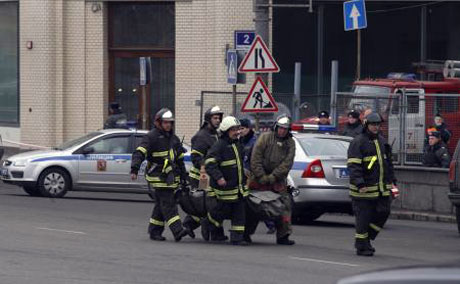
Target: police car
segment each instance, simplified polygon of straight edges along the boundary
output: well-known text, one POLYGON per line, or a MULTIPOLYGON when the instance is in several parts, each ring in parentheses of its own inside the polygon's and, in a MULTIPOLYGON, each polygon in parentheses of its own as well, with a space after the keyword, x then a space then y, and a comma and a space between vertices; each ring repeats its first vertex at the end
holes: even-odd
POLYGON ((351 200, 349 196, 349 175, 347 167, 347 151, 352 138, 343 136, 318 133, 294 133, 293 135, 296 146, 296 151, 294 164, 288 176, 288 183, 293 189, 292 195, 294 200, 293 213, 293 219, 298 221, 309 222, 318 218, 325 212, 352 213, 351 204, 351 200))
POLYGON ((130 169, 132 153, 147 131, 139 130, 110 129, 92 132, 82 137, 65 143, 53 149, 27 152, 8 157, 0 167, 0 179, 6 183, 20 186, 31 196, 63 197, 70 190, 110 191, 131 192, 147 192, 147 184, 143 176, 143 167, 141 170, 137 181, 130 181, 130 169))

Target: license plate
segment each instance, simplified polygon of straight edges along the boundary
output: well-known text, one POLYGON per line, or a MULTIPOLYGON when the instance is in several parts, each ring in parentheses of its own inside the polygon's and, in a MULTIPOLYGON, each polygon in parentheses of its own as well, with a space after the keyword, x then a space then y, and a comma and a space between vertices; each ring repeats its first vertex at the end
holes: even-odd
POLYGON ((348 169, 339 169, 339 178, 349 178, 349 174, 348 169))
POLYGON ((8 169, 3 168, 1 169, 0 170, 0 176, 2 177, 6 177, 4 178, 8 177, 8 169))

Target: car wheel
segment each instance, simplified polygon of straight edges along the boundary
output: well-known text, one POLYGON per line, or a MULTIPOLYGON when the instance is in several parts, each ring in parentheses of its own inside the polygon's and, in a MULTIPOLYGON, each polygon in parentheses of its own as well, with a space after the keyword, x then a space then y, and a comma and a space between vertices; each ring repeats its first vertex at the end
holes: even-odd
POLYGON ((42 196, 38 188, 34 186, 23 186, 23 190, 28 194, 31 196, 38 197, 38 196, 42 196))
POLYGON ((43 196, 48 197, 59 198, 64 196, 70 187, 70 178, 68 174, 64 170, 57 168, 49 168, 42 172, 39 178, 38 183, 38 187, 40 192, 43 196))
POLYGON ((460 206, 456 206, 456 217, 458 229, 459 235, 460 233, 460 206))

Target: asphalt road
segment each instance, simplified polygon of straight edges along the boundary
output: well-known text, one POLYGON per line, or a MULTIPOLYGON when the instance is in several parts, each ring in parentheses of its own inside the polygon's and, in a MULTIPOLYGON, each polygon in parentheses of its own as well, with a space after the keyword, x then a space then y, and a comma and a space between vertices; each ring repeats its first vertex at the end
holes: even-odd
POLYGON ((373 258, 365 258, 354 255, 353 242, 354 230, 352 216, 326 215, 310 226, 294 226, 293 238, 298 243, 291 247, 278 246, 274 244, 274 236, 265 234, 265 227, 261 224, 251 247, 235 247, 228 244, 218 244, 206 243, 199 237, 175 243, 169 231, 165 232, 168 242, 150 242, 146 231, 152 205, 147 196, 132 194, 70 192, 64 199, 37 198, 26 195, 21 188, 0 184, 0 283, 163 283, 334 283, 340 278, 362 272, 400 266, 455 261, 460 260, 460 239, 455 224, 390 220, 375 244, 377 252, 373 258))

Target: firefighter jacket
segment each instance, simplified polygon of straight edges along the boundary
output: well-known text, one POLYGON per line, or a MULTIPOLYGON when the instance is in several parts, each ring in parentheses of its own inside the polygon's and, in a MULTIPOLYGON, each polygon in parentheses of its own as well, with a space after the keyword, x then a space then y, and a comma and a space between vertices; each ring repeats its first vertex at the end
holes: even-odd
POLYGON ((218 200, 229 202, 234 202, 243 197, 248 196, 248 190, 246 184, 246 177, 244 173, 243 160, 243 149, 238 141, 239 140, 232 140, 226 135, 218 139, 218 141, 209 149, 205 162, 205 167, 206 171, 210 177, 210 190, 208 193, 209 196, 216 196, 218 200), (218 186, 217 180, 224 178, 227 183, 225 187, 218 186))
POLYGON ((359 135, 363 132, 363 127, 361 121, 358 120, 357 122, 353 124, 347 123, 345 127, 345 128, 341 134, 341 135, 346 136, 353 137, 353 138, 359 135))
POLYGON ((203 165, 208 151, 211 147, 218 139, 217 131, 214 128, 210 129, 208 122, 191 138, 191 156, 192 166, 189 174, 190 178, 197 180, 197 183, 200 179, 200 170, 203 165))
POLYGON ((264 176, 272 176, 273 183, 285 183, 288 175, 294 163, 295 151, 295 143, 291 134, 283 138, 277 137, 275 132, 269 132, 261 134, 257 141, 252 152, 251 161, 251 172, 255 182, 265 184, 259 180, 264 176))
POLYGON ((431 167, 436 167, 449 168, 450 160, 450 156, 448 152, 447 147, 443 142, 440 142, 435 145, 431 146, 427 146, 422 161, 424 166, 431 167))
POLYGON ((136 149, 132 156, 131 173, 137 174, 142 163, 146 158, 148 162, 145 175, 148 182, 155 188, 174 189, 178 187, 180 181, 187 179, 187 174, 183 160, 185 151, 178 137, 172 133, 166 132, 157 128, 153 128, 146 136, 144 136, 140 144, 136 149))
POLYGON ((384 138, 380 135, 374 135, 367 131, 357 136, 351 143, 348 150, 348 159, 347 164, 350 176, 350 196, 354 198, 361 198, 374 199, 380 196, 390 196, 390 192, 393 183, 397 183, 393 171, 391 146, 385 142, 384 138), (368 188, 366 192, 359 192, 364 187, 368 188))

